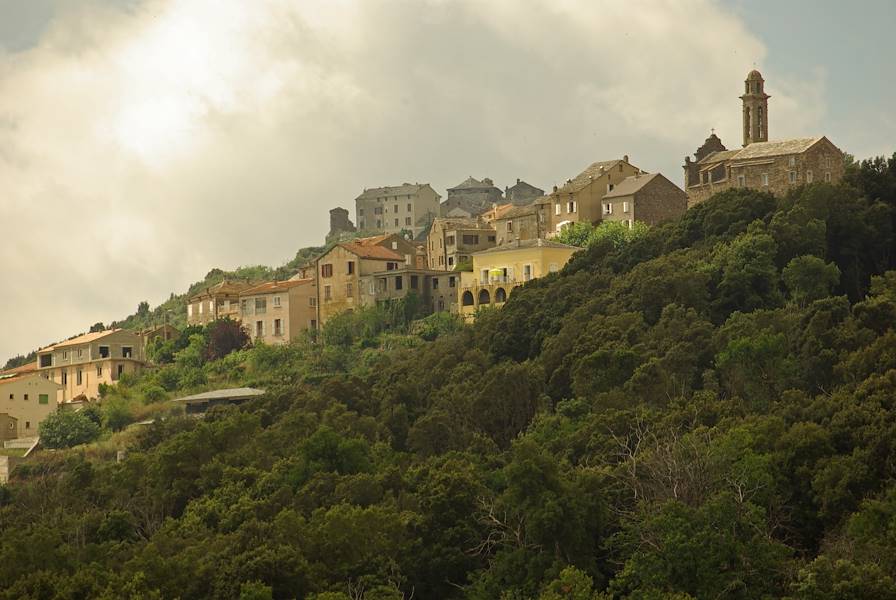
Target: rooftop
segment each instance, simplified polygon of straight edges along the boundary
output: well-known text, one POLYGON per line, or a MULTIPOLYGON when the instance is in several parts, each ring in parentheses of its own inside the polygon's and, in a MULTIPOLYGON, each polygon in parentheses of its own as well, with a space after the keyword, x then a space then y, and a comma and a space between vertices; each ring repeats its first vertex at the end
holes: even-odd
POLYGON ((380 260, 404 261, 404 258, 393 250, 377 245, 367 244, 355 242, 346 242, 338 245, 342 248, 362 258, 380 260))
POLYGON ((604 161, 594 162, 574 178, 568 181, 562 186, 558 188, 557 192, 572 192, 579 191, 605 172, 611 169, 619 164, 627 161, 620 159, 604 161))
POLYGON ((448 191, 454 191, 468 189, 490 189, 495 187, 493 182, 490 178, 485 178, 481 181, 470 176, 458 185, 448 189, 448 191))
POLYGON ((91 343, 92 342, 101 339, 114 333, 120 332, 126 330, 118 328, 120 329, 111 329, 103 331, 87 333, 75 337, 46 347, 39 350, 42 352, 49 351, 65 347, 91 343))
POLYGON ((614 189, 606 194, 603 198, 609 198, 634 195, 652 181, 658 177, 664 177, 657 172, 652 174, 640 174, 628 177, 614 187, 614 189))
POLYGON ((242 291, 257 284, 257 282, 237 281, 225 280, 216 284, 207 287, 187 299, 191 302, 195 300, 206 296, 223 295, 237 295, 242 291))
POLYGON ((266 282, 243 291, 240 295, 248 295, 272 293, 286 291, 293 288, 312 283, 314 280, 310 278, 304 279, 294 279, 283 281, 276 281, 266 282))
POLYGON ((544 248, 561 249, 567 249, 577 251, 581 249, 577 247, 549 240, 539 239, 520 240, 497 246, 488 249, 473 253, 475 255, 479 255, 498 252, 513 251, 519 249, 544 248))
POLYGON ((263 395, 266 391, 260 389, 245 387, 233 388, 216 390, 178 398, 172 400, 172 402, 193 403, 203 402, 211 400, 244 400, 263 395))
POLYGON ((388 186, 366 189, 355 199, 365 199, 389 196, 412 195, 418 193, 422 188, 429 187, 428 183, 421 184, 417 183, 404 183, 397 186, 388 186))

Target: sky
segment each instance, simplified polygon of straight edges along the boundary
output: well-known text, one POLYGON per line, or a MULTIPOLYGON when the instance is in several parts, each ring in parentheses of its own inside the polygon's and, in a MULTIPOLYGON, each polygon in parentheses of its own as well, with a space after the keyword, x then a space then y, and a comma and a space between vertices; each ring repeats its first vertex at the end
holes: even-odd
POLYGON ((403 0, 0 0, 0 361, 131 314, 142 299, 154 306, 217 267, 284 263, 301 247, 320 244, 328 229, 328 210, 338 205, 350 209, 364 187, 428 181, 440 193, 470 176, 491 178, 502 188, 520 178, 548 191, 596 161, 628 156, 634 165, 682 184, 682 162, 714 129, 730 149, 740 146, 740 94, 747 71, 757 67, 767 80, 770 138, 826 135, 844 150, 860 158, 896 151, 896 80, 894 76, 896 4, 890 0, 845 3, 816 0, 403 0))

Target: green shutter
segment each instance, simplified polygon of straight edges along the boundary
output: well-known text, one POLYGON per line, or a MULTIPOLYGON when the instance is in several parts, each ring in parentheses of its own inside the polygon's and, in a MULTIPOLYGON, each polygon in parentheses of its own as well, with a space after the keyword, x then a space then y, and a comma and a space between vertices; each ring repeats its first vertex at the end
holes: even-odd
POLYGON ((49 402, 49 398, 48 394, 39 394, 39 404, 48 404, 49 402))

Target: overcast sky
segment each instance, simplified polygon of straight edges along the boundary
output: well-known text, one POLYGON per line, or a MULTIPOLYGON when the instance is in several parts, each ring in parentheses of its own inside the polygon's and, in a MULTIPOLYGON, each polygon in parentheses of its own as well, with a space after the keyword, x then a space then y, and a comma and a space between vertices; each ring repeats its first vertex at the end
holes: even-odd
POLYGON ((363 187, 429 181, 439 193, 469 176, 490 177, 502 188, 520 178, 547 190, 594 162, 629 155, 632 163, 648 171, 661 171, 681 186, 681 164, 714 128, 730 149, 739 145, 741 90, 746 73, 755 66, 765 75, 771 138, 825 134, 846 151, 860 157, 896 151, 896 117, 893 110, 896 3, 747 0, 640 1, 554 0, 295 0, 0 0, 0 359, 21 353, 129 314, 146 298, 153 306, 216 267, 282 263, 302 247, 321 243, 328 227, 328 208, 349 207, 363 187))

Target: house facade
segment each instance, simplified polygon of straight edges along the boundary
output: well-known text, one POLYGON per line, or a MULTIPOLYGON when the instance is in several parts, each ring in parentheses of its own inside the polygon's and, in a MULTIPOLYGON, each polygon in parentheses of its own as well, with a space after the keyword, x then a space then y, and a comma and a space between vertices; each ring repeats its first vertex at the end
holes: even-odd
POLYGON ((88 399, 99 398, 99 384, 116 384, 122 375, 138 373, 145 365, 144 343, 140 335, 130 330, 116 329, 101 332, 89 333, 39 350, 37 354, 37 368, 41 375, 60 385, 56 398, 59 403, 66 403, 82 396, 88 399))
POLYGON ((742 112, 743 148, 729 151, 713 132, 696 151, 693 159, 689 156, 685 158, 684 171, 685 188, 690 206, 703 201, 716 193, 735 187, 759 189, 779 196, 796 186, 818 182, 838 183, 842 178, 845 171, 842 151, 824 136, 769 141, 768 96, 764 89, 764 80, 758 71, 754 70, 748 74, 744 84, 745 93, 741 96, 742 112))
POLYGON ((474 252, 493 247, 496 243, 495 229, 479 219, 436 218, 433 223, 426 240, 427 267, 431 270, 451 271, 459 264, 468 261, 474 252))
POLYGON ((554 186, 553 192, 549 195, 551 206, 549 230, 554 234, 560 232, 564 226, 570 223, 583 222, 595 224, 602 220, 602 198, 627 177, 641 173, 640 169, 630 164, 627 154, 623 159, 594 162, 574 178, 569 180, 561 187, 554 186))
POLYGON ((228 318, 239 320, 240 316, 239 301, 239 294, 259 282, 231 281, 226 280, 209 287, 195 294, 188 299, 187 314, 187 321, 189 325, 205 325, 217 319, 228 318))
POLYGON ((475 217, 489 209, 495 204, 504 203, 502 191, 494 185, 493 181, 487 177, 480 181, 471 176, 456 186, 448 189, 446 200, 441 204, 439 214, 444 217, 459 213, 451 211, 462 211, 462 215, 475 217))
POLYGON ((411 238, 415 238, 427 228, 432 219, 439 215, 439 196, 428 183, 422 184, 405 183, 401 185, 367 189, 355 199, 357 230, 362 231, 375 232, 387 234, 398 234, 404 230, 411 231, 411 238))
POLYGON ((517 178, 516 182, 513 186, 505 187, 505 191, 504 195, 505 201, 517 206, 523 206, 529 204, 533 201, 544 196, 545 191, 517 178))
POLYGON ((459 298, 458 302, 460 314, 469 319, 482 307, 503 305, 513 290, 526 282, 560 270, 579 248, 544 239, 532 239, 503 245, 473 254, 473 271, 461 273, 461 285, 458 291, 459 298))
POLYGON ((545 238, 552 231, 549 229, 551 204, 550 198, 542 196, 526 205, 520 206, 514 206, 494 220, 494 224, 497 237, 497 245, 503 245, 518 240, 527 240, 545 238))
POLYGON ((361 276, 415 266, 417 251, 415 244, 393 234, 360 239, 338 244, 316 259, 317 295, 317 323, 320 327, 336 314, 362 306, 360 294, 361 276))
POLYGON ((362 276, 360 288, 361 293, 360 304, 366 306, 405 298, 411 294, 417 295, 425 312, 456 312, 457 292, 461 275, 440 270, 419 269, 407 267, 402 267, 396 270, 377 272, 362 276))
POLYGON ((38 426, 47 416, 58 409, 57 396, 61 388, 60 384, 51 381, 40 374, 33 363, 22 368, 0 374, 0 440, 36 437, 38 433, 38 426))
POLYGON ((305 331, 317 329, 317 286, 315 278, 262 283, 240 293, 240 319, 244 329, 253 341, 273 345, 284 344, 297 338, 305 331))
POLYGON ((620 221, 631 227, 635 220, 653 226, 680 217, 687 209, 687 194, 661 174, 655 173, 630 176, 615 186, 614 190, 604 195, 602 207, 602 221, 620 221))

